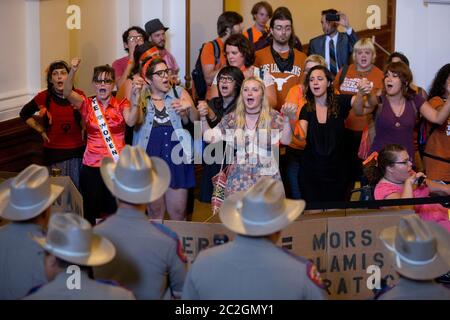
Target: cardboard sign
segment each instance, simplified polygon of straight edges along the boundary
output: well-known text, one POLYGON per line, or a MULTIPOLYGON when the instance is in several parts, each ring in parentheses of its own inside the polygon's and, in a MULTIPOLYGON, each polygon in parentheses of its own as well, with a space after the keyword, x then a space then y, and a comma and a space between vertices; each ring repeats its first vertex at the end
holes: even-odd
MULTIPOLYGON (((367 210, 352 213, 340 211, 336 211, 329 214, 307 215, 294 222, 283 230, 278 245, 289 250, 297 255, 305 257, 313 261, 321 274, 329 294, 329 299, 369 299, 373 297, 373 293, 367 286, 367 281, 372 274, 366 271, 370 265, 378 266, 381 270, 381 277, 389 276, 395 282, 396 277, 391 266, 391 261, 384 256, 381 243, 378 237, 382 229, 389 226, 396 225, 402 216, 414 213, 408 210, 398 211, 381 211, 375 212, 367 210)), ((178 234, 185 251, 189 266, 194 262, 195 258, 201 250, 214 246, 214 238, 218 239, 227 236, 231 242, 235 234, 227 229, 214 218, 207 223, 202 223, 175 221, 164 221, 164 223, 178 234)))
POLYGON ((52 206, 52 212, 63 213, 69 212, 78 214, 83 217, 83 200, 82 196, 71 180, 68 176, 60 176, 58 177, 50 177, 52 183, 64 186, 64 190, 61 194, 55 201, 52 206))

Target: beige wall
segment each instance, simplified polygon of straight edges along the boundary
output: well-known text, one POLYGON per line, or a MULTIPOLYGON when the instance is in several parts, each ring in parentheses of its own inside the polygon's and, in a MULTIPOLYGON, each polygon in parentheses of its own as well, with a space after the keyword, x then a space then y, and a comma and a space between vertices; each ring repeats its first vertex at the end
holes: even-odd
MULTIPOLYGON (((314 1, 298 0, 270 0, 271 4, 274 10, 280 6, 288 7, 292 13, 294 21, 294 28, 296 33, 300 38, 303 44, 308 43, 310 39, 322 33, 320 22, 320 14, 323 9, 334 8, 347 14, 351 25, 356 31, 367 30, 366 21, 369 16, 366 12, 369 5, 378 5, 381 10, 381 21, 382 25, 387 23, 387 0, 343 0, 339 1, 331 0, 318 0, 314 1)), ((226 10, 233 10, 239 12, 244 18, 244 25, 246 28, 252 25, 253 21, 250 13, 252 6, 259 0, 225 0, 225 6, 226 10)))
POLYGON ((41 73, 41 87, 46 88, 46 70, 50 63, 56 60, 64 60, 70 64, 69 30, 66 27, 66 22, 67 18, 66 9, 69 4, 69 0, 48 0, 39 2, 40 8, 40 41, 41 45, 40 49, 41 73))
POLYGON ((116 58, 116 48, 117 42, 122 40, 117 38, 116 31, 116 1, 106 0, 70 0, 71 4, 78 5, 81 9, 81 30, 74 29, 69 31, 71 57, 78 56, 82 58, 82 63, 77 74, 77 86, 83 90, 89 95, 94 93, 91 83, 93 68, 98 65, 111 64, 116 58))

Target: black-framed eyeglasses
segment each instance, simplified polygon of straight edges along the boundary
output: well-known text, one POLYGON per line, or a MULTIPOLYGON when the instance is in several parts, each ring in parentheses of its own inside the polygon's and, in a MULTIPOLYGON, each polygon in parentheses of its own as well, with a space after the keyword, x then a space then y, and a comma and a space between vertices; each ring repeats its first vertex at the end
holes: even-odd
POLYGON ((114 82, 114 80, 110 79, 98 79, 94 81, 97 84, 113 84, 114 82))
POLYGON ((409 163, 413 164, 412 163, 412 160, 410 159, 408 159, 404 161, 400 161, 392 162, 392 164, 401 164, 405 165, 409 163))
POLYGON ((144 37, 140 35, 138 36, 129 36, 127 39, 130 41, 135 42, 133 41, 143 40, 144 38, 144 37))
POLYGON ((235 81, 233 77, 227 76, 221 76, 220 78, 219 76, 218 82, 233 83, 231 82, 235 81))
POLYGON ((169 76, 170 72, 170 69, 166 69, 162 70, 156 71, 150 74, 153 75, 155 74, 162 78, 166 76, 169 76))

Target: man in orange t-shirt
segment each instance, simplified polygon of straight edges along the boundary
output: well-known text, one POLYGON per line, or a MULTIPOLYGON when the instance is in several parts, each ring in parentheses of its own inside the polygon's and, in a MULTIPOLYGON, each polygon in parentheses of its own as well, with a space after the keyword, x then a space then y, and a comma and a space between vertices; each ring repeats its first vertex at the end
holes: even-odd
POLYGON ((207 101, 211 98, 210 96, 211 86, 215 76, 222 67, 226 65, 226 58, 224 52, 224 44, 230 35, 240 33, 242 32, 242 25, 243 19, 241 15, 235 12, 230 11, 226 11, 219 16, 217 23, 217 28, 218 38, 204 44, 200 57, 201 61, 203 74, 208 87, 206 95, 207 101), (217 62, 214 53, 214 46, 213 41, 216 41, 220 50, 220 57, 217 62))
POLYGON ((300 83, 301 78, 303 73, 306 55, 294 48, 294 35, 292 23, 292 17, 290 11, 285 7, 281 7, 276 9, 270 23, 270 32, 273 38, 272 45, 257 51, 256 54, 255 66, 262 69, 264 73, 269 72, 276 84, 277 96, 277 102, 275 108, 280 110, 285 101, 285 99, 290 88, 300 83))
POLYGON ((267 23, 271 18, 273 14, 272 6, 266 1, 257 2, 253 7, 251 11, 252 16, 255 23, 251 28, 249 28, 243 33, 245 37, 249 39, 252 44, 255 44, 262 37, 267 37, 269 32, 269 28, 267 27, 267 23))

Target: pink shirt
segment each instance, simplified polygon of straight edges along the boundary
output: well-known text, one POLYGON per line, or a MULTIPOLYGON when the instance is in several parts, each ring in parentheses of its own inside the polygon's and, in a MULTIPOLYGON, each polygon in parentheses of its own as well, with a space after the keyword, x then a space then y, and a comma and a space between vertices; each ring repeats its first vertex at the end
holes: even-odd
MULTIPOLYGON (((450 232, 450 223, 448 213, 448 209, 444 207, 440 204, 424 204, 422 205, 415 205, 414 208, 415 212, 420 216, 422 220, 429 221, 437 222, 444 227, 450 232)), ((374 195, 376 200, 384 200, 388 196, 394 193, 399 193, 400 195, 403 191, 403 186, 390 183, 386 182, 379 182, 375 188, 374 195)), ((424 198, 429 197, 429 189, 425 184, 420 187, 416 188, 413 192, 414 198, 424 198)))
MULTIPOLYGON (((101 159, 106 156, 111 158, 111 155, 101 132, 92 106, 92 98, 85 98, 79 110, 86 125, 87 137, 87 145, 83 159, 83 164, 92 167, 100 167, 101 159)), ((115 99, 112 95, 108 105, 105 109, 101 102, 97 100, 105 118, 112 138, 117 151, 120 153, 125 144, 125 121, 123 115, 124 108, 129 108, 129 101, 126 99, 119 101, 115 99)))
POLYGON ((164 49, 159 51, 160 53, 161 58, 166 62, 168 68, 174 71, 174 73, 178 73, 179 69, 179 67, 174 57, 168 50, 164 49))
POLYGON ((116 60, 112 63, 112 67, 115 71, 115 79, 117 80, 122 76, 125 71, 127 67, 128 61, 128 56, 126 56, 116 60))

